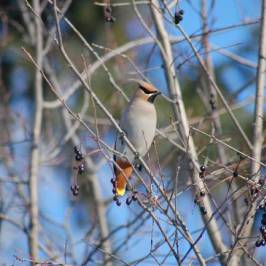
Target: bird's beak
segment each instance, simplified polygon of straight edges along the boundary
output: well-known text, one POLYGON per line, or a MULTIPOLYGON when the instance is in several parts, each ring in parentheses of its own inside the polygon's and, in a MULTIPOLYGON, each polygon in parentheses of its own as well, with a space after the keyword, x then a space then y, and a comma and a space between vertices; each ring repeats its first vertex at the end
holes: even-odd
POLYGON ((154 93, 148 98, 149 103, 150 102, 153 103, 156 97, 162 93, 159 91, 154 93))

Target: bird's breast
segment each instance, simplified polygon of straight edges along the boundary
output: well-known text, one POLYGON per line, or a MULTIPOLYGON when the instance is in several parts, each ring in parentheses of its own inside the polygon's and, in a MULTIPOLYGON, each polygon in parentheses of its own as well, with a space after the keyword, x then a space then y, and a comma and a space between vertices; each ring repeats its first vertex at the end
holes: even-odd
POLYGON ((154 105, 147 102, 141 103, 143 102, 136 102, 131 105, 128 109, 125 117, 123 126, 128 138, 133 145, 141 156, 145 155, 149 149, 153 140, 155 134, 157 118, 156 115, 156 111, 154 105))

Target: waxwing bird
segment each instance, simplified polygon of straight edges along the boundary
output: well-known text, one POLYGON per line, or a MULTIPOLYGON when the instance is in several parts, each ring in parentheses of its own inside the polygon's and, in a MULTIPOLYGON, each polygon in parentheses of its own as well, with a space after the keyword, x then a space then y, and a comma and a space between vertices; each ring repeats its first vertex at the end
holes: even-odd
MULTIPOLYGON (((161 94, 153 85, 141 80, 134 80, 137 84, 137 88, 125 110, 123 111, 120 122, 120 126, 128 139, 135 148, 139 156, 144 156, 148 151, 151 145, 155 135, 157 120, 157 116, 155 107, 153 103, 156 97, 161 94)), ((136 154, 130 150, 123 137, 118 133, 115 144, 115 150, 124 155, 128 159, 121 158, 117 155, 113 156, 116 163, 114 166, 115 179, 113 183, 114 187, 113 192, 118 196, 123 196, 125 192, 127 181, 131 176, 133 170, 133 166, 136 156, 136 154)))

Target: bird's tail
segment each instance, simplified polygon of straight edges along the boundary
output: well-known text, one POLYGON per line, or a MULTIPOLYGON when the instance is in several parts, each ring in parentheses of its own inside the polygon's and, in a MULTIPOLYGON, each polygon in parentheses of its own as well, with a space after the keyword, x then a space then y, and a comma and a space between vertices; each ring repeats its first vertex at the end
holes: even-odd
POLYGON ((131 176, 133 169, 132 165, 128 162, 123 160, 117 160, 117 162, 116 162, 119 167, 114 167, 115 171, 116 179, 116 192, 118 196, 123 196, 125 193, 126 188, 127 180, 131 176))

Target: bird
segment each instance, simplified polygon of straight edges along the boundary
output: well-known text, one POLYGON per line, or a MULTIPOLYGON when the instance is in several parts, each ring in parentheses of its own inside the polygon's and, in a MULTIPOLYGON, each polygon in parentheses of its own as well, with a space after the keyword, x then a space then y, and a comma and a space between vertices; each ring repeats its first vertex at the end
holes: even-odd
POLYGON ((131 177, 133 170, 133 166, 136 161, 136 157, 139 156, 143 157, 148 151, 153 141, 155 135, 157 120, 157 115, 154 103, 157 96, 162 93, 154 86, 152 84, 142 80, 134 79, 131 79, 136 83, 137 87, 127 106, 122 113, 119 124, 125 135, 136 150, 136 153, 132 152, 125 141, 123 135, 118 133, 115 142, 115 150, 124 155, 123 158, 119 157, 116 153, 114 156, 114 171, 115 177, 112 182, 114 187, 112 192, 117 196, 123 196, 126 190, 127 180, 131 177))

